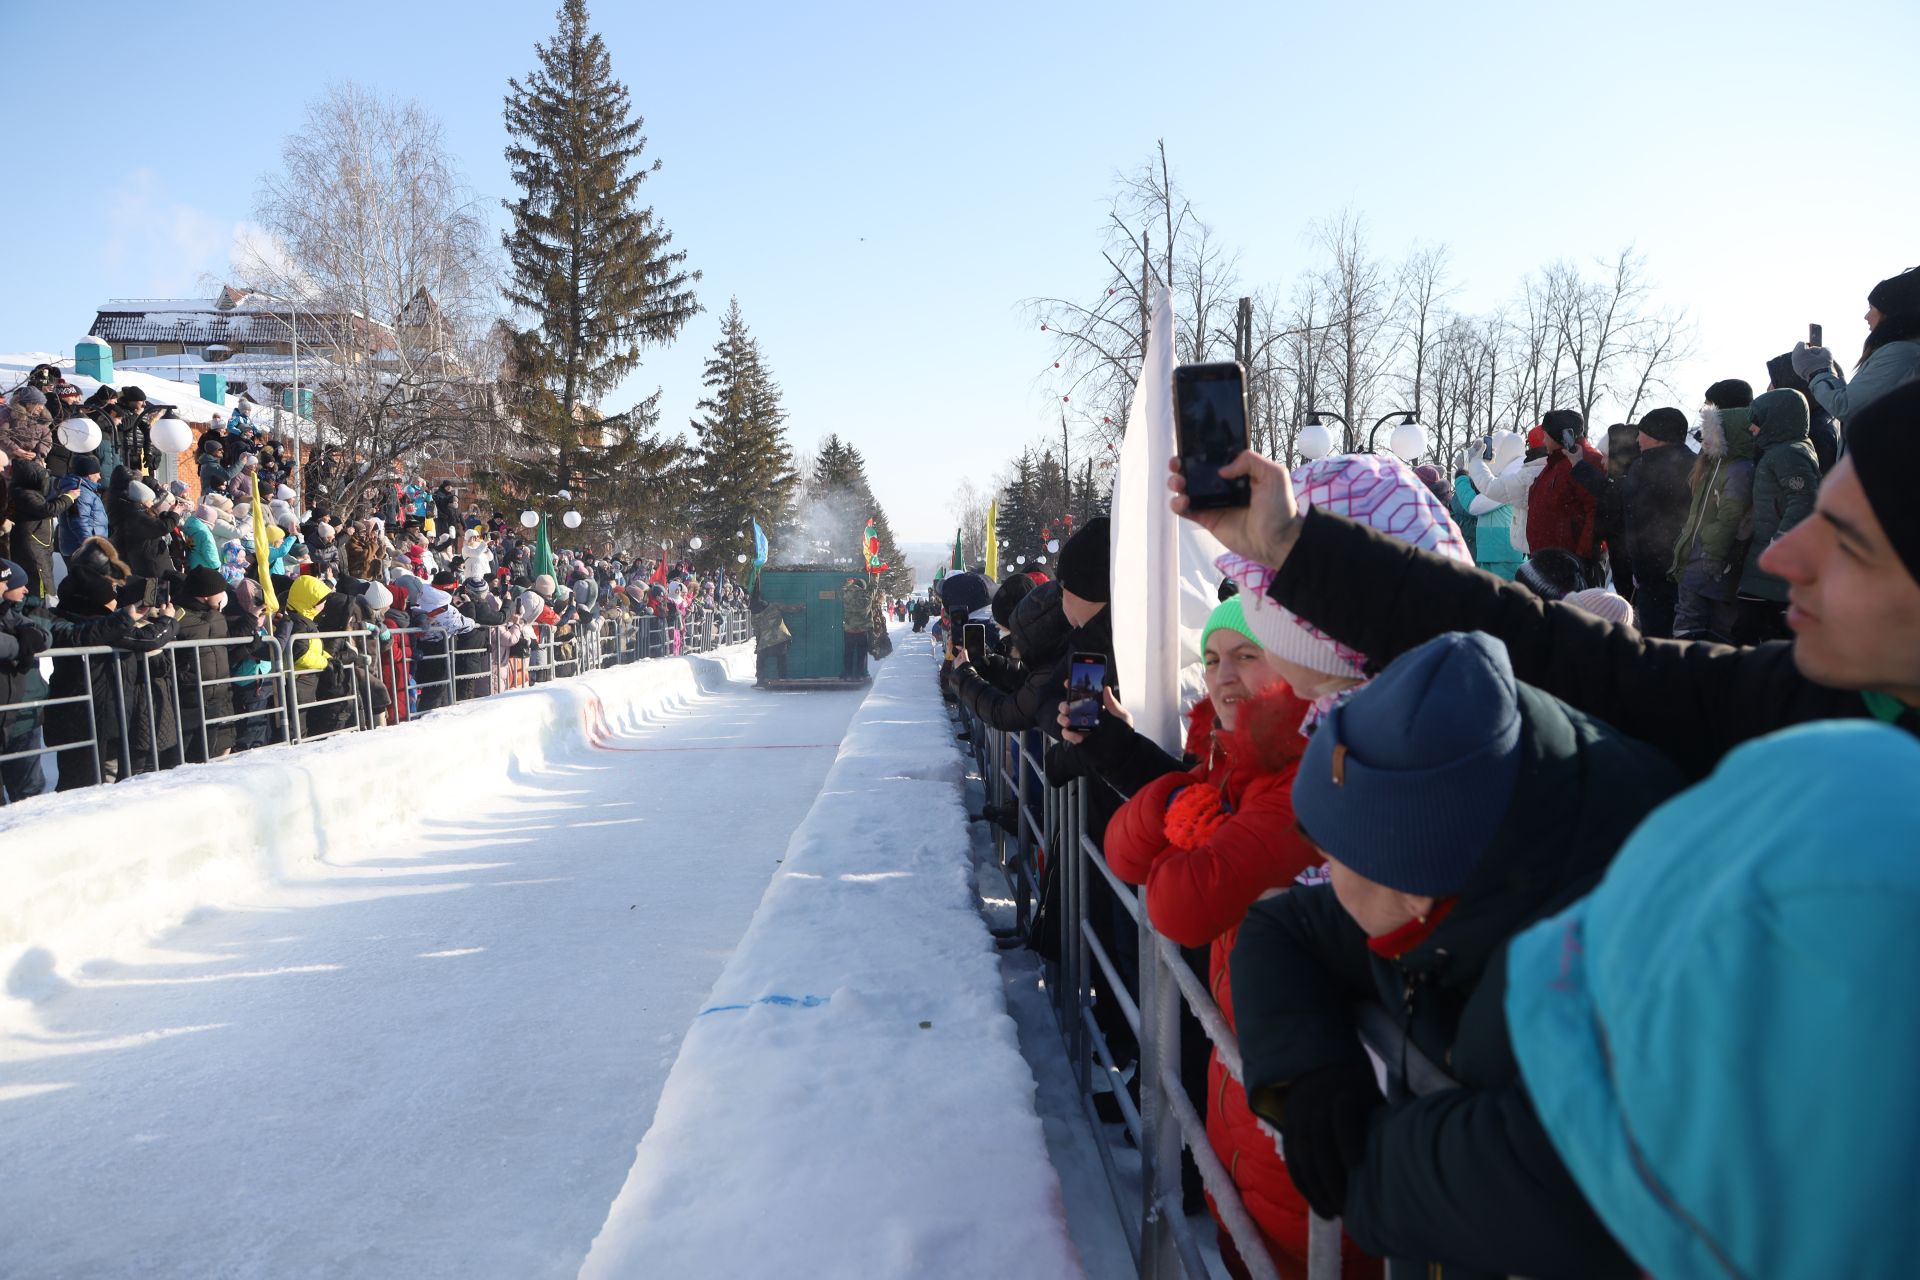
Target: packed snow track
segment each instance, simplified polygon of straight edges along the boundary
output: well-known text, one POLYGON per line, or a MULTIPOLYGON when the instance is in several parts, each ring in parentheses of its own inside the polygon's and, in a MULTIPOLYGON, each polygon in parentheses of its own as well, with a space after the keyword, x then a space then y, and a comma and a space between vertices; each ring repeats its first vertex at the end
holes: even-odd
MULTIPOLYGON (((408 726, 323 746, 385 752, 417 729, 400 800, 373 785, 330 827, 322 851, 198 908, 145 943, 100 950, 14 949, 0 1029, 0 1168, 6 1172, 0 1275, 63 1277, 574 1276, 621 1187, 681 1041, 760 900, 794 829, 813 805, 862 690, 773 694, 749 687, 751 659, 735 655, 667 693, 612 706, 618 684, 594 690, 610 704, 593 740, 477 768, 472 747, 408 726)), ((142 803, 146 782, 56 799, 65 819, 109 801, 118 842, 163 842, 182 809, 142 803)), ((0 826, 7 857, 53 830, 91 841, 101 823, 29 824, 30 801, 0 826)), ((276 771, 258 764, 227 775, 257 788, 276 771)), ((213 804, 200 822, 242 822, 213 804)), ((87 935, 63 919, 64 938, 87 935)))

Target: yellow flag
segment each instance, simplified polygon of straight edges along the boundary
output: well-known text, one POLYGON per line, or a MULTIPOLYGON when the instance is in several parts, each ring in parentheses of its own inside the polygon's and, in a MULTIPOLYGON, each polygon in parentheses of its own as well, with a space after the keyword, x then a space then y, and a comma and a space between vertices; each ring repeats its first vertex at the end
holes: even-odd
POLYGON ((997 581, 999 577, 997 526, 997 499, 990 503, 986 519, 985 534, 985 555, 986 575, 990 581, 997 581))
POLYGON ((263 608, 267 614, 277 613, 280 607, 272 581, 269 565, 270 545, 264 513, 260 500, 258 478, 256 474, 251 483, 251 513, 256 571, 263 594, 263 608))

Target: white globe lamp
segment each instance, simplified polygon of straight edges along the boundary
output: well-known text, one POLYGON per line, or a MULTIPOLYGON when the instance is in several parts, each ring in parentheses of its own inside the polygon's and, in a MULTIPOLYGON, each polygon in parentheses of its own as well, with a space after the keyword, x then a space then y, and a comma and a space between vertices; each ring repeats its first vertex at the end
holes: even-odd
POLYGON ((1427 436, 1423 426, 1410 416, 1395 427, 1390 435, 1389 446, 1392 453, 1410 465, 1416 464, 1427 450, 1427 436))
POLYGON ((696 551, 700 550, 704 544, 703 539, 698 536, 691 537, 688 544, 690 549, 696 551))
POLYGON ((1311 422, 1302 427, 1296 442, 1297 450, 1303 458, 1309 461, 1315 461, 1325 457, 1332 453, 1334 446, 1334 440, 1331 430, 1324 424, 1317 422, 1311 422))
POLYGON ((192 447, 192 432, 189 423, 177 417, 164 417, 155 422, 150 429, 150 437, 154 446, 166 455, 179 455, 192 447))
POLYGON ((582 523, 582 515, 576 510, 567 510, 562 517, 562 524, 569 529, 578 529, 582 523))
POLYGON ((64 420, 58 427, 59 441, 73 454, 92 453, 100 444, 102 436, 99 426, 90 418, 81 417, 64 420))
POLYGON ((520 518, 520 523, 524 528, 531 529, 537 527, 540 522, 540 517, 538 513, 530 509, 522 512, 520 518))

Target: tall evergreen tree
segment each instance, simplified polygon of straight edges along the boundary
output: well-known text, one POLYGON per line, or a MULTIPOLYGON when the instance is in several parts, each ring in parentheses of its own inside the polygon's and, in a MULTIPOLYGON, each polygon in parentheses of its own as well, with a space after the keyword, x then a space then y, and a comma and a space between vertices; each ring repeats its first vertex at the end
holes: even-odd
POLYGON ((860 451, 831 433, 821 442, 812 474, 807 479, 798 514, 800 543, 806 551, 786 558, 836 564, 845 561, 856 572, 865 566, 862 539, 867 521, 872 520, 880 545, 880 559, 891 567, 878 581, 881 591, 901 596, 912 592, 912 571, 901 555, 885 513, 871 491, 860 451))
POLYGON ((722 322, 722 333, 705 367, 703 381, 708 396, 699 402, 693 426, 696 440, 695 524, 707 544, 708 559, 730 572, 740 551, 751 551, 751 543, 741 544, 739 534, 755 519, 769 534, 789 524, 794 495, 800 481, 785 433, 781 393, 765 364, 757 341, 751 337, 734 297, 722 322))
POLYGON ((595 403, 638 367, 644 348, 670 342, 698 310, 684 251, 670 251, 671 236, 639 199, 640 186, 661 163, 640 164, 646 142, 625 85, 614 78, 604 42, 589 29, 585 0, 563 0, 552 41, 534 46, 539 65, 522 81, 510 79, 504 114, 510 141, 505 153, 521 198, 508 203, 514 226, 502 238, 512 266, 505 296, 534 322, 513 334, 507 365, 509 399, 523 426, 522 448, 501 464, 503 487, 530 499, 564 486, 584 491, 583 510, 618 520, 628 532, 648 537, 682 497, 684 448, 657 435, 657 395, 621 413, 603 414, 595 403))

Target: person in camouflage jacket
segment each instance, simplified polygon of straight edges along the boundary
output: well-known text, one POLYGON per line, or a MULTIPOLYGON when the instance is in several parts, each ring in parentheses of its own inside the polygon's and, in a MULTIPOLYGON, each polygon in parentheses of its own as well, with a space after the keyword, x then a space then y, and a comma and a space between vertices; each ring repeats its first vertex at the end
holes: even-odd
POLYGON ((842 677, 846 679, 863 679, 867 676, 866 663, 869 639, 871 592, 866 583, 857 577, 848 577, 841 590, 842 620, 844 640, 842 677))

